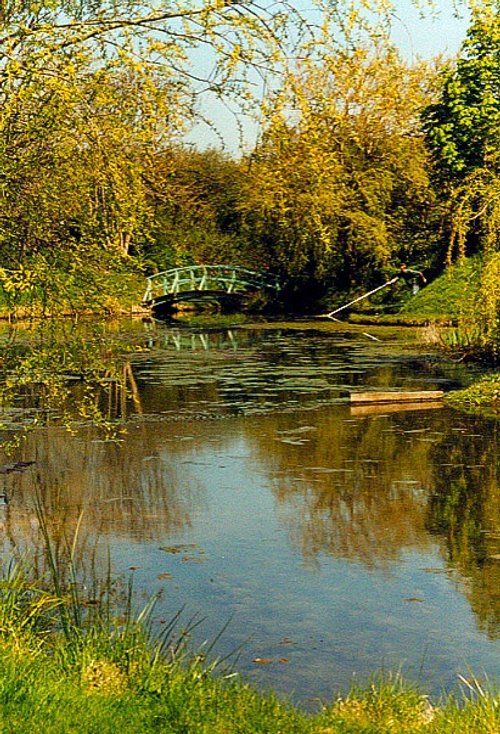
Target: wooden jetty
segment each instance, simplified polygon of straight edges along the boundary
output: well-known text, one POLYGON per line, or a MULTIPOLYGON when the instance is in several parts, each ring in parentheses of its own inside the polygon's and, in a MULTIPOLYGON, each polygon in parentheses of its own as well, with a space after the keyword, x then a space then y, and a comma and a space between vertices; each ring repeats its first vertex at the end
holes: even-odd
POLYGON ((363 405, 389 403, 410 403, 417 404, 423 402, 438 402, 442 400, 444 392, 437 390, 430 390, 426 391, 391 391, 383 392, 379 391, 351 392, 349 398, 351 405, 363 405))

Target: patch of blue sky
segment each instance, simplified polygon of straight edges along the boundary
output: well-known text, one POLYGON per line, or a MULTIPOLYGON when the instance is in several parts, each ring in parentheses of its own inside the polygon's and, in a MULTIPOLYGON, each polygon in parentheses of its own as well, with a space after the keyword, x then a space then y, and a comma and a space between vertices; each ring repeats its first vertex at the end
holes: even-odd
MULTIPOLYGON (((459 0, 434 0, 432 4, 424 0, 415 3, 410 0, 396 0, 392 17, 391 37, 405 58, 412 62, 422 59, 430 59, 438 56, 451 57, 457 54, 465 37, 469 21, 469 13, 466 3, 459 0)), ((242 115, 236 103, 218 98, 208 90, 199 95, 199 108, 205 121, 195 124, 185 138, 185 142, 201 149, 213 147, 223 148, 233 155, 250 150, 254 146, 259 134, 260 127, 257 120, 248 115, 242 115)), ((320 12, 311 0, 296 0, 293 4, 311 23, 320 22, 320 12)), ((206 51, 196 59, 195 66, 199 64, 206 69, 210 56, 206 51)), ((256 77, 255 84, 257 89, 264 89, 264 83, 256 77)))

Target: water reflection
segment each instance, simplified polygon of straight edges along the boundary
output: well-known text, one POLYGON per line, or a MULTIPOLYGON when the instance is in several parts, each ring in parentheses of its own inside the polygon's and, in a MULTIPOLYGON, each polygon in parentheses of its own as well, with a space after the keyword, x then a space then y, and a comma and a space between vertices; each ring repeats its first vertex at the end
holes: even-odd
POLYGON ((498 423, 462 415, 443 408, 363 411, 350 409, 341 399, 349 385, 434 387, 455 384, 468 376, 430 356, 420 358, 390 345, 368 344, 343 333, 280 331, 242 332, 236 351, 223 334, 212 351, 203 347, 181 351, 169 340, 126 362, 128 389, 111 410, 122 415, 133 411, 120 443, 103 442, 93 428, 84 428, 72 436, 55 427, 29 435, 18 458, 37 462, 24 473, 0 477, 11 502, 0 510, 4 558, 12 548, 32 550, 42 565, 39 531, 34 515, 34 499, 40 497, 60 556, 83 511, 79 550, 82 565, 104 569, 110 547, 116 571, 125 573, 133 566, 138 590, 146 594, 165 589, 158 611, 158 624, 184 604, 207 618, 202 634, 209 638, 234 614, 235 620, 219 645, 222 655, 252 635, 239 660, 239 669, 256 682, 305 698, 347 688, 353 671, 362 677, 381 665, 396 669, 404 660, 409 676, 433 676, 434 691, 454 684, 456 672, 485 669, 490 675, 500 675, 498 638, 500 633, 500 543, 498 423), (277 661, 267 667, 253 663, 259 657, 277 661))
MULTIPOLYGON (((429 444, 414 441, 409 452, 409 431, 415 430, 415 420, 421 421, 419 413, 378 420, 355 420, 347 417, 347 411, 338 410, 318 417, 316 426, 309 431, 307 425, 277 433, 275 450, 271 456, 266 443, 259 447, 260 460, 265 464, 269 463, 276 497, 285 508, 292 535, 305 557, 312 561, 323 552, 365 563, 368 567, 383 565, 400 557, 403 551, 414 548, 429 548, 431 543, 425 530, 426 508, 429 490, 432 485, 432 469, 428 461, 429 444), (296 462, 297 444, 303 446, 300 463, 291 475, 290 468, 296 462)), ((421 429, 424 434, 431 429, 427 426, 421 429)))
POLYGON ((469 599, 481 628, 494 638, 500 634, 500 488, 499 480, 498 424, 445 411, 428 413, 415 411, 380 414, 377 420, 348 419, 342 411, 330 412, 318 420, 316 427, 304 425, 287 430, 278 430, 272 455, 265 435, 257 443, 260 461, 268 466, 273 480, 273 490, 282 508, 281 517, 290 527, 291 536, 305 557, 313 563, 323 553, 361 562, 370 567, 385 566, 413 549, 429 550, 437 537, 448 568, 460 573, 463 583, 461 587, 469 599), (299 465, 295 446, 304 447, 299 465))
POLYGON ((168 349, 172 347, 178 352, 187 350, 190 351, 201 351, 228 349, 237 350, 241 344, 241 333, 237 330, 229 329, 222 331, 195 331, 173 328, 158 328, 154 323, 145 325, 146 330, 150 335, 146 342, 148 347, 152 349, 157 349, 159 348, 168 349))
MULTIPOLYGON (((379 343, 367 340, 359 329, 328 325, 313 329, 307 323, 298 328, 253 329, 241 328, 216 332, 188 332, 155 324, 149 326, 147 341, 149 352, 134 355, 131 366, 144 412, 148 414, 161 414, 166 420, 195 415, 201 419, 241 414, 262 414, 275 410, 292 410, 307 406, 313 408, 342 401, 350 388, 357 386, 419 388, 424 385, 429 389, 451 388, 470 378, 463 367, 437 360, 434 355, 416 357, 408 348, 408 335, 396 330, 381 330, 379 343)), ((137 409, 129 403, 128 414, 137 409)), ((128 412, 123 404, 119 416, 128 412)))
POLYGON ((156 540, 159 531, 174 532, 190 524, 190 511, 197 503, 197 483, 171 461, 172 457, 162 454, 161 447, 173 440, 169 431, 159 431, 151 425, 136 425, 120 443, 100 441, 97 433, 92 427, 82 431, 76 436, 71 436, 61 428, 37 432, 27 437, 23 453, 36 462, 31 470, 4 478, 5 491, 9 501, 3 515, 5 525, 9 526, 8 535, 13 546, 26 545, 25 528, 30 527, 29 545, 36 542, 37 526, 31 522, 36 497, 40 498, 41 507, 53 528, 57 540, 71 535, 83 509, 84 521, 81 533, 90 532, 100 535, 114 534, 133 539, 156 540))
POLYGON ((499 423, 491 423, 485 436, 485 421, 470 419, 461 423, 457 421, 433 448, 434 481, 428 514, 428 527, 431 533, 446 537, 446 557, 449 564, 460 571, 463 578, 467 580, 464 589, 480 625, 493 639, 500 636, 500 457, 498 449, 499 423))

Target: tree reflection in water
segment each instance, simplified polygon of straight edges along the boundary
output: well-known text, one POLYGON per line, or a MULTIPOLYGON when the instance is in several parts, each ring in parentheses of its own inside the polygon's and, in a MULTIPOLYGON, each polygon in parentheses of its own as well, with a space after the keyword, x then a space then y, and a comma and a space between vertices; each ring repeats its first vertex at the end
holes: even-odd
POLYGON ((500 503, 498 437, 498 423, 458 414, 447 410, 381 414, 377 417, 350 418, 345 410, 328 411, 317 421, 306 414, 296 428, 281 427, 277 419, 276 439, 271 450, 267 435, 254 435, 259 461, 268 467, 282 520, 289 526, 292 539, 309 563, 316 563, 321 554, 329 554, 375 567, 388 566, 410 550, 428 550, 437 542, 450 570, 460 574, 461 587, 467 595, 481 628, 493 637, 500 635, 500 503))
POLYGON ((469 418, 461 421, 456 419, 453 432, 434 445, 431 454, 434 467, 433 488, 429 501, 427 523, 430 533, 446 539, 446 559, 452 567, 457 568, 465 581, 463 587, 478 621, 480 628, 493 638, 500 637, 500 457, 498 449, 499 426, 498 422, 469 418))
POLYGON ((81 513, 82 517, 78 534, 77 566, 87 575, 100 556, 101 572, 106 555, 106 543, 110 536, 125 537, 132 543, 147 539, 152 542, 160 536, 173 533, 189 525, 191 509, 199 504, 198 487, 167 458, 162 457, 161 448, 170 438, 170 431, 153 431, 151 427, 138 424, 129 431, 126 437, 126 444, 101 440, 96 428, 86 427, 72 437, 62 428, 53 428, 49 431, 37 431, 27 436, 22 455, 35 457, 35 465, 23 474, 12 475, 5 479, 7 493, 12 500, 0 517, 4 538, 4 549, 34 552, 40 571, 45 564, 42 539, 36 518, 35 507, 38 497, 58 557, 64 565, 81 513))

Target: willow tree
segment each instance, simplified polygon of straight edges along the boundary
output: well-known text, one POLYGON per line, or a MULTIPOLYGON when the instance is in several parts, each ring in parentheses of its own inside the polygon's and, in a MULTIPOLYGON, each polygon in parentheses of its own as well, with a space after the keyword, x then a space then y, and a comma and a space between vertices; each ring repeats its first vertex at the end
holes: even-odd
POLYGON ((94 282, 94 292, 104 292, 110 271, 119 269, 130 248, 147 235, 150 228, 150 210, 143 178, 153 148, 169 133, 166 118, 169 96, 150 72, 122 59, 119 64, 110 62, 96 70, 92 68, 92 58, 80 52, 68 58, 47 61, 43 80, 34 74, 11 92, 3 107, 0 123, 0 180, 1 184, 0 241, 1 275, 4 288, 15 302, 17 296, 47 298, 50 294, 62 299, 65 284, 66 290, 94 282))
POLYGON ((424 258, 432 244, 430 229, 432 192, 426 171, 427 156, 418 124, 418 113, 426 94, 427 69, 423 66, 409 68, 389 46, 358 45, 355 49, 334 51, 318 65, 304 63, 296 74, 289 77, 286 92, 272 102, 268 127, 252 158, 247 222, 256 229, 262 252, 268 254, 268 262, 302 286, 307 283, 316 289, 316 297, 322 288, 333 285, 341 287, 380 281, 380 277, 395 258, 424 258))

